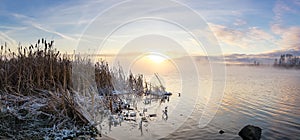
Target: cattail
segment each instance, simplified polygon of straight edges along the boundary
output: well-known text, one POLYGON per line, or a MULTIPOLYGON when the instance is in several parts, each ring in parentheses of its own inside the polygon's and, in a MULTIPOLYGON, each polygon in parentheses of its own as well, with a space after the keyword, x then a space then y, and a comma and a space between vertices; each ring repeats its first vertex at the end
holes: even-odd
POLYGON ((5 50, 4 48, 5 52, 6 55, 7 52, 6 47, 7 49, 6 41, 5 43, 5 50))
POLYGON ((47 43, 45 43, 45 50, 47 50, 47 43))
POLYGON ((50 44, 52 44, 50 46, 52 47, 54 42, 53 39, 50 44))
POLYGON ((50 44, 52 43, 48 43, 49 50, 50 50, 52 45, 50 44))
POLYGON ((56 58, 58 56, 60 52, 58 51, 56 55, 56 58))

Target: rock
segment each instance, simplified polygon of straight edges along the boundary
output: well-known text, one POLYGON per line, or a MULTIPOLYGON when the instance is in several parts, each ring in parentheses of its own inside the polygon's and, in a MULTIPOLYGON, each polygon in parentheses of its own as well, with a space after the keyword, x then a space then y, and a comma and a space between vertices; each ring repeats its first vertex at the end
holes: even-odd
POLYGON ((246 126, 240 130, 241 131, 237 134, 244 139, 242 140, 258 140, 262 137, 261 136, 262 129, 256 126, 250 125, 248 125, 246 126))
POLYGON ((225 133, 225 131, 221 130, 218 132, 221 134, 225 133))

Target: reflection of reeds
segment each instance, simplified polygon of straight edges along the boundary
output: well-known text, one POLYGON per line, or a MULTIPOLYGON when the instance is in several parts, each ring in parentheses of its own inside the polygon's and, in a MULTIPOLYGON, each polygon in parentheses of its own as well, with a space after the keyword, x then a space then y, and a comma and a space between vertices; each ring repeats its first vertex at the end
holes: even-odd
MULTIPOLYGON (((109 68, 108 64, 103 61, 92 64, 88 59, 77 58, 73 60, 67 55, 62 54, 54 48, 54 41, 47 42, 45 39, 41 39, 34 45, 27 47, 19 46, 17 53, 13 52, 7 48, 6 42, 0 49, 0 106, 1 110, 0 115, 0 135, 11 137, 18 134, 16 132, 18 129, 20 137, 13 138, 23 138, 28 136, 20 132, 30 135, 29 131, 40 132, 44 128, 55 127, 52 129, 59 129, 85 125, 90 124, 90 119, 82 109, 78 99, 82 96, 77 94, 85 94, 85 87, 77 88, 81 86, 89 86, 84 83, 73 83, 72 80, 76 80, 72 74, 72 62, 89 67, 86 69, 91 69, 94 74, 98 94, 108 95, 110 96, 115 88, 112 81, 118 81, 111 70, 109 68)), ((142 74, 136 77, 130 74, 129 78, 125 78, 125 84, 131 92, 139 93, 143 93, 143 79, 142 74)), ((84 103, 92 105, 88 107, 92 109, 94 115, 94 107, 100 103, 95 101, 95 94, 88 93, 92 103, 84 103)), ((109 104, 103 104, 104 107, 109 108, 109 104)), ((48 135, 48 131, 41 135, 48 135)), ((103 103, 108 102, 104 100, 103 103)))

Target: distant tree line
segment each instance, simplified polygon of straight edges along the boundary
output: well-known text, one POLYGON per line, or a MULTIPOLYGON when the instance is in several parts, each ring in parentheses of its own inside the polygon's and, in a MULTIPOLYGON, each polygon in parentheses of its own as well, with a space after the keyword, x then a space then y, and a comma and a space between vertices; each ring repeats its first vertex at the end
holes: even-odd
POLYGON ((259 66, 260 64, 261 63, 255 60, 253 64, 255 66, 259 66))
POLYGON ((285 54, 281 55, 279 59, 275 59, 274 64, 274 66, 283 67, 287 67, 287 68, 291 67, 295 67, 300 68, 300 58, 298 56, 294 56, 291 54, 285 54))

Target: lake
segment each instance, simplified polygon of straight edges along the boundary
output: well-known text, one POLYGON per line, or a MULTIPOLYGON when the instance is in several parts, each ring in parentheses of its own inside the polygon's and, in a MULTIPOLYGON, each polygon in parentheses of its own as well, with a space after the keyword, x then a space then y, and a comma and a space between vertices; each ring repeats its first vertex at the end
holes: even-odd
MULTIPOLYGON (((298 139, 300 130, 300 70, 287 69, 259 66, 227 66, 226 71, 225 82, 216 77, 212 80, 212 74, 207 64, 198 64, 198 83, 191 69, 183 72, 175 68, 160 74, 161 83, 165 85, 168 91, 174 92, 169 102, 163 105, 157 106, 155 108, 157 114, 161 114, 161 110, 167 106, 169 110, 169 120, 163 121, 159 118, 155 121, 148 124, 141 135, 136 123, 134 127, 127 126, 112 128, 112 131, 108 131, 103 134, 116 139, 210 139, 242 139, 238 136, 238 132, 246 125, 250 124, 258 126, 262 129, 262 139, 298 139), (217 88, 224 85, 225 89, 214 95, 210 94, 214 82, 217 82, 217 88), (202 117, 209 124, 199 127, 199 122, 202 117), (224 130, 225 134, 219 134, 219 130, 224 130), (214 101, 216 98, 216 103, 213 102, 209 104, 208 100, 214 101), (206 116, 202 114, 206 108, 206 116), (181 93, 180 98, 177 93, 181 93)), ((155 82, 156 77, 149 73, 140 71, 134 71, 134 73, 146 73, 145 77, 147 81, 155 82)))
POLYGON ((227 72, 225 91, 222 102, 214 118, 210 121, 208 125, 199 129, 197 120, 193 119, 198 117, 203 112, 199 111, 194 112, 190 118, 177 131, 165 138, 167 139, 240 139, 238 133, 241 128, 248 124, 259 126, 262 130, 262 139, 299 139, 300 135, 300 70, 285 69, 281 69, 270 67, 233 66, 226 66, 227 72), (219 130, 224 130, 225 134, 218 134, 219 130))

